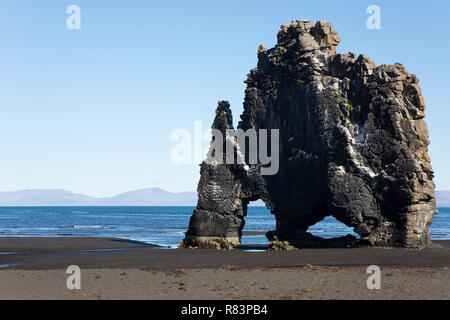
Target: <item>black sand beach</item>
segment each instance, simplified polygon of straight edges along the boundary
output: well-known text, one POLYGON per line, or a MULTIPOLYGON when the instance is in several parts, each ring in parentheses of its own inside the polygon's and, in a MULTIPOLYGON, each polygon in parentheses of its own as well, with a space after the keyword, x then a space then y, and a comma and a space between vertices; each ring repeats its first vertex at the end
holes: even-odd
POLYGON ((137 242, 113 238, 0 238, 0 299, 82 299, 183 299, 374 299, 450 299, 450 241, 436 241, 432 248, 418 250, 369 248, 351 249, 302 249, 285 252, 268 252, 247 246, 240 249, 223 251, 200 249, 167 249, 137 242), (66 285, 68 275, 66 270, 71 264, 81 267, 82 281, 81 290, 69 290, 66 285), (366 283, 368 276, 367 267, 371 265, 377 265, 381 268, 382 290, 368 290, 366 283))
POLYGON ((122 239, 112 238, 0 238, 0 266, 13 265, 12 269, 35 270, 44 270, 65 268, 73 263, 83 268, 184 268, 190 269, 209 268, 219 268, 225 265, 232 265, 250 268, 256 267, 273 268, 299 267, 307 265, 313 265, 343 267, 350 267, 372 265, 415 268, 424 267, 436 268, 450 266, 450 241, 435 241, 432 248, 417 250, 391 248, 305 249, 283 252, 268 252, 261 250, 265 246, 243 246, 239 249, 222 251, 203 249, 170 249, 122 239))

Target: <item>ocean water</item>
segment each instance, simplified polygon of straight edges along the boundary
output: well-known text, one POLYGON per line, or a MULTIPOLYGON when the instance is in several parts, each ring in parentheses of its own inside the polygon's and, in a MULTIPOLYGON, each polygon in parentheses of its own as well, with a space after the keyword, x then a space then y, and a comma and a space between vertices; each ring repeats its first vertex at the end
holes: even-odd
MULTIPOLYGON (((187 229, 194 207, 0 207, 0 237, 12 236, 21 237, 110 237, 116 237, 176 248, 184 237, 184 233, 187 229)), ((275 219, 265 207, 249 207, 244 231, 266 231, 275 229, 275 219)), ((327 217, 322 221, 311 227, 308 231, 317 236, 328 238, 352 234, 356 236, 353 230, 331 217, 327 217)), ((440 213, 434 217, 434 221, 430 229, 432 239, 450 239, 450 208, 439 208, 440 213)), ((253 243, 260 244, 268 243, 264 235, 243 236, 242 243, 247 244, 253 243)))

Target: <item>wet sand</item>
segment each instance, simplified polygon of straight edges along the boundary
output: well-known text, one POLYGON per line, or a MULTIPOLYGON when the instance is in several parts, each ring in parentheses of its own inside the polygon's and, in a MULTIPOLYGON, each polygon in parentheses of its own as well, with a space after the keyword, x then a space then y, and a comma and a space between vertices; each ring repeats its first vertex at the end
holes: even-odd
POLYGON ((419 250, 366 248, 356 249, 303 249, 286 252, 268 252, 260 250, 264 246, 242 246, 252 251, 240 249, 226 251, 187 249, 166 249, 142 243, 112 238, 0 238, 0 299, 450 299, 449 269, 450 265, 450 241, 436 241, 433 248, 419 250), (69 265, 78 265, 82 271, 82 289, 73 291, 67 289, 66 282, 68 275, 64 272, 69 265), (367 275, 366 270, 369 265, 377 265, 381 268, 382 290, 369 290, 366 285, 367 275))

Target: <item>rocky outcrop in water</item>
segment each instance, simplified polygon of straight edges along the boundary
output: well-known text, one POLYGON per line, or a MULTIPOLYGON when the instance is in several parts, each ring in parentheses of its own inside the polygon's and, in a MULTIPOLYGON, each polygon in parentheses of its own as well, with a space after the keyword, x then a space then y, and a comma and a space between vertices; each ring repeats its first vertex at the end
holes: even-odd
MULTIPOLYGON (((276 175, 261 175, 261 164, 219 164, 206 161, 201 165, 201 176, 198 188, 199 199, 182 246, 197 247, 231 248, 240 243, 248 203, 261 198, 276 217, 276 229, 267 234, 273 249, 287 249, 292 247, 365 245, 422 248, 431 244, 428 229, 436 212, 434 195, 433 172, 427 152, 429 141, 427 126, 424 120, 425 105, 417 77, 409 73, 402 64, 376 66, 366 55, 357 56, 352 53, 336 54, 336 47, 340 41, 338 34, 329 22, 294 21, 291 25, 282 26, 276 47, 267 50, 262 44, 258 49, 258 65, 248 75, 243 112, 238 129, 279 129, 279 169, 276 175), (337 239, 325 240, 307 233, 308 228, 330 215, 354 229, 360 236, 358 240, 350 236, 337 239)), ((225 140, 234 140, 225 131, 234 128, 228 102, 220 101, 213 126, 224 132, 225 140)))

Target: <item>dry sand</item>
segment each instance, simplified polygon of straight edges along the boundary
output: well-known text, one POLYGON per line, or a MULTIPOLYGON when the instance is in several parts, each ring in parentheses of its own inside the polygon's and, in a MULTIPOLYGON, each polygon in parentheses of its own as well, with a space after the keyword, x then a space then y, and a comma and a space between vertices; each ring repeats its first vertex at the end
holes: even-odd
POLYGON ((87 238, 32 239, 28 238, 0 238, 0 290, 0 299, 422 299, 450 299, 450 249, 447 242, 442 242, 434 248, 417 251, 400 249, 303 249, 290 252, 250 252, 242 250, 225 251, 180 249, 176 250, 164 250, 141 244, 117 239, 87 238), (66 267, 73 264, 81 267, 81 290, 68 290, 66 284, 67 278, 66 267), (369 276, 366 272, 368 265, 379 265, 381 269, 381 290, 368 290, 366 283, 369 276))
POLYGON ((226 267, 218 269, 177 269, 171 270, 143 269, 82 269, 81 290, 68 290, 66 286, 67 274, 62 270, 44 270, 38 271, 8 270, 0 271, 0 299, 168 299, 296 299, 450 299, 450 291, 449 268, 428 269, 382 268, 381 290, 368 290, 366 284, 367 276, 365 268, 317 268, 311 267, 279 269, 268 269, 258 268, 246 269, 226 267))

